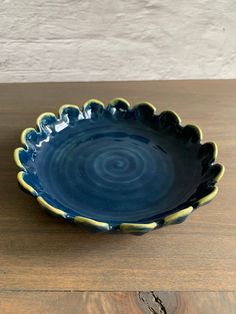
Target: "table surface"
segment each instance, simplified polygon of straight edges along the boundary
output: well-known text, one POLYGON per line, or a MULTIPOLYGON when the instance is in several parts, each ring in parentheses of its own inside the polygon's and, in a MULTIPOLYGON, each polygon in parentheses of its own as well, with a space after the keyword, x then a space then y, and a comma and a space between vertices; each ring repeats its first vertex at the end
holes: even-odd
POLYGON ((169 291, 236 291, 236 218, 235 209, 236 161, 235 155, 236 145, 236 80, 218 81, 171 81, 125 82, 73 83, 7 84, 0 84, 0 170, 1 174, 0 189, 0 292, 16 293, 24 291, 38 292, 95 291, 146 291, 150 290, 169 291), (90 234, 79 228, 62 220, 48 216, 39 206, 33 197, 22 192, 17 186, 16 175, 18 170, 13 161, 13 149, 21 144, 19 140, 22 129, 35 126, 36 117, 41 113, 47 111, 57 113, 59 106, 65 103, 83 104, 88 98, 96 98, 108 103, 113 97, 124 97, 133 105, 143 100, 148 100, 156 106, 158 112, 168 109, 176 111, 180 115, 183 124, 197 124, 203 131, 203 142, 214 140, 218 144, 219 152, 218 161, 224 164, 226 168, 225 175, 219 185, 219 192, 214 201, 193 213, 185 223, 157 230, 140 237, 121 234, 90 234))
POLYGON ((18 291, 8 292, 0 292, 0 308, 1 314, 96 314, 235 314, 236 310, 236 292, 95 292, 65 291, 18 291))

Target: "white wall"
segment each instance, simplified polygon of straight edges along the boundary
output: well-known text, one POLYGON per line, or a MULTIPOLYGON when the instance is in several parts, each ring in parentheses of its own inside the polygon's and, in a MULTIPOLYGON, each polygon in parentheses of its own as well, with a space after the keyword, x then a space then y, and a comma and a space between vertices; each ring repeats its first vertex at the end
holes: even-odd
POLYGON ((236 0, 230 0, 127 0, 19 0, 0 0, 0 82, 47 81, 133 80, 166 79, 208 78, 236 78, 236 0))

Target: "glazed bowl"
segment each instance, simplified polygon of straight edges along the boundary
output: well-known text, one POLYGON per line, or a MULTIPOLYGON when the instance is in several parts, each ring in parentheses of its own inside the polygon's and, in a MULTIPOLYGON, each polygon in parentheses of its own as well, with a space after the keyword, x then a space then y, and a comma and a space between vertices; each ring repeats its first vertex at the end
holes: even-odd
POLYGON ((44 113, 37 118, 37 128, 28 128, 23 131, 21 137, 22 147, 15 149, 14 156, 16 164, 22 169, 18 174, 18 180, 22 188, 32 194, 43 207, 53 214, 98 231, 118 231, 141 234, 168 225, 182 222, 198 207, 207 203, 214 198, 217 193, 216 184, 223 175, 224 169, 222 165, 215 163, 217 148, 216 144, 212 142, 201 144, 202 132, 197 126, 191 125, 182 126, 180 119, 177 114, 171 111, 167 111, 157 114, 154 106, 147 102, 142 103, 131 108, 128 102, 121 98, 116 98, 105 107, 102 102, 92 99, 85 103, 81 111, 77 105, 65 105, 60 108, 58 117, 52 113, 44 113))

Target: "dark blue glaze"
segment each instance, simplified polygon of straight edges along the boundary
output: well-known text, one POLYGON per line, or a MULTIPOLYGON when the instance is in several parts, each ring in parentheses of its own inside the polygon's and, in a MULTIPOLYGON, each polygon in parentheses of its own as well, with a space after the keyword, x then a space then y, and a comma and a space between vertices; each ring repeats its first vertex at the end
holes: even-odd
POLYGON ((39 130, 26 132, 25 139, 27 147, 19 152, 19 159, 24 168, 24 181, 32 187, 36 196, 40 196, 49 204, 65 212, 67 218, 72 219, 77 215, 108 223, 111 229, 117 229, 123 223, 136 223, 140 224, 158 222, 161 226, 161 220, 168 215, 189 206, 195 208, 199 205, 198 200, 213 192, 216 179, 222 171, 222 166, 218 164, 212 165, 214 161, 214 146, 210 142, 201 146, 198 128, 190 126, 182 127, 176 115, 168 111, 156 116, 152 107, 147 104, 142 104, 131 110, 123 100, 116 100, 105 109, 97 101, 90 101, 81 113, 77 107, 65 107, 61 112, 59 118, 47 114, 39 121, 39 130))

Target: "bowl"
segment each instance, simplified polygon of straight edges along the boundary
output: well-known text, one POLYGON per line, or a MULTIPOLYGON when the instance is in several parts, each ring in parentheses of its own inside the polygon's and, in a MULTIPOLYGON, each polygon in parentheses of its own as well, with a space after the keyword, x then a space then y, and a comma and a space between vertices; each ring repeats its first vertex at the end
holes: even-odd
POLYGON ((44 113, 37 118, 37 128, 28 128, 23 131, 21 137, 22 147, 14 149, 14 158, 17 165, 22 170, 16 175, 22 188, 36 197, 40 205, 54 215, 62 217, 74 223, 83 225, 93 230, 100 231, 119 231, 127 233, 141 234, 168 225, 183 222, 196 208, 205 204, 212 200, 217 193, 216 183, 221 179, 225 167, 215 162, 217 154, 217 145, 213 142, 201 144, 202 132, 197 126, 191 125, 182 126, 179 116, 172 111, 165 111, 157 114, 154 106, 146 101, 131 108, 127 100, 120 98, 115 98, 105 107, 103 103, 95 99, 91 99, 84 104, 81 111, 77 105, 63 105, 59 110, 59 116, 49 112, 44 113))

